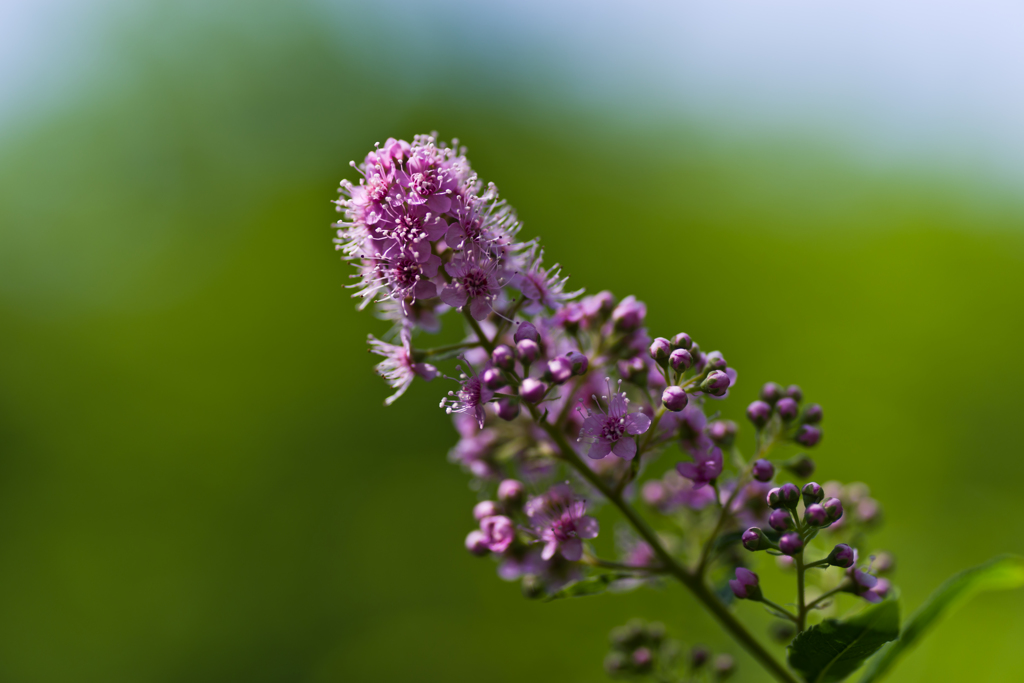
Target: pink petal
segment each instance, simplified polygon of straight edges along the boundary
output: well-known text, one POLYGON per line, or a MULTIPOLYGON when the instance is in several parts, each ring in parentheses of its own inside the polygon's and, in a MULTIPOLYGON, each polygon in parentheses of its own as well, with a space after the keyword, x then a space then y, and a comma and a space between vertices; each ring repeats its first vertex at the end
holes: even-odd
POLYGON ((677 472, 685 478, 692 480, 697 479, 700 473, 699 469, 695 463, 687 462, 681 462, 676 465, 677 472))
POLYGON ((561 552, 564 558, 571 561, 578 561, 582 555, 583 546, 582 541, 578 538, 573 538, 561 544, 561 552))
POLYGON ((597 520, 592 517, 586 516, 580 519, 576 526, 578 537, 585 539, 590 539, 596 537, 599 531, 599 524, 597 520))
POLYGON ((645 433, 650 427, 651 423, 651 419, 647 416, 641 413, 633 413, 625 417, 625 426, 627 434, 636 435, 645 433))
POLYGON ((417 299, 428 299, 437 296, 437 289, 435 284, 429 281, 422 280, 417 283, 413 289, 413 296, 417 299))
POLYGON ((603 458, 609 454, 612 450, 611 445, 607 440, 598 440, 593 443, 587 453, 587 456, 592 459, 598 460, 603 458))
POLYGON ((478 321, 483 320, 487 317, 491 310, 490 302, 485 298, 476 296, 470 304, 470 312, 473 318, 478 321))
POLYGON ((465 305, 468 299, 464 290, 452 284, 447 284, 440 294, 441 301, 454 308, 459 308, 465 305))
POLYGON ((635 441, 630 438, 627 437, 617 440, 611 451, 618 457, 626 460, 630 460, 635 456, 637 448, 635 441))
POLYGON ((541 554, 541 558, 546 561, 552 559, 558 549, 558 545, 557 541, 549 541, 545 546, 541 554))
POLYGON ((447 212, 451 206, 451 200, 445 195, 436 194, 431 196, 426 202, 429 209, 433 212, 439 214, 447 212))

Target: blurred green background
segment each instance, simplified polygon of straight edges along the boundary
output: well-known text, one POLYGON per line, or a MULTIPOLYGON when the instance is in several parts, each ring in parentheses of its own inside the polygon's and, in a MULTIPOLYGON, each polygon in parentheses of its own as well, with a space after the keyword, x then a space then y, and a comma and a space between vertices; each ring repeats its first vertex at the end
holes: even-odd
MULTIPOLYGON (((877 545, 896 552, 905 607, 914 609, 947 575, 1002 552, 1023 552, 1020 435, 1024 282, 1024 203, 978 177, 915 166, 868 166, 818 140, 738 135, 658 109, 634 116, 576 101, 527 67, 500 69, 454 56, 422 59, 354 6, 330 13, 320 4, 155 4, 139 7, 103 34, 100 76, 69 85, 46 106, 5 126, 0 135, 0 681, 122 681, 600 681, 608 629, 633 616, 663 619, 676 637, 737 652, 692 601, 676 588, 548 604, 530 602, 462 548, 475 495, 445 456, 455 433, 437 407, 440 384, 420 384, 389 410, 364 339, 383 324, 356 311, 344 288, 349 274, 330 244, 337 183, 377 140, 435 130, 466 143, 479 174, 494 181, 578 286, 635 294, 648 302, 652 331, 690 333, 707 349, 720 348, 741 375, 727 414, 737 418, 763 381, 797 382, 826 409, 826 438, 817 453, 820 479, 867 480, 888 514, 877 545)), ((894 681, 1024 680, 1024 592, 979 597, 904 661, 894 681)), ((767 679, 741 654, 741 682, 767 679)), ((758 620, 756 605, 738 609, 758 620)))

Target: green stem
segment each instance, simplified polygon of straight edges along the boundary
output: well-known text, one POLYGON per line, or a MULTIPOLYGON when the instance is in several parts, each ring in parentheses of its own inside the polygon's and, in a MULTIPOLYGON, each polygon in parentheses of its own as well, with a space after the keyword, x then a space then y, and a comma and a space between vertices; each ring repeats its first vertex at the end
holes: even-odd
POLYGON ((638 533, 651 547, 668 572, 680 581, 704 606, 721 625, 774 677, 782 683, 798 683, 794 676, 767 651, 706 585, 700 576, 686 570, 665 548, 653 530, 641 516, 606 484, 596 473, 584 464, 564 436, 555 426, 540 418, 539 412, 535 406, 528 406, 536 423, 543 428, 559 448, 561 457, 614 505, 618 508, 638 533))
POLYGON ((494 344, 484 333, 479 324, 472 316, 469 311, 468 307, 463 307, 462 311, 468 323, 476 335, 481 345, 490 353, 494 351, 494 344))
POLYGON ((414 350, 414 358, 418 359, 425 358, 457 350, 475 347, 481 344, 477 341, 446 345, 423 350, 414 350))
POLYGON ((778 612, 782 616, 786 617, 792 621, 797 622, 797 617, 783 607, 763 597, 762 596, 761 601, 762 602, 778 612))
POLYGON ((808 604, 806 608, 809 611, 828 598, 844 590, 847 586, 847 582, 844 581, 840 586, 823 594, 813 601, 808 604))
MULTIPOLYGON (((696 572, 698 576, 703 576, 709 563, 711 550, 715 540, 718 536, 728 516, 732 505, 739 493, 746 485, 746 473, 743 473, 737 483, 737 485, 722 508, 715 527, 711 535, 705 543, 701 553, 701 557, 696 572)), ((715 483, 716 498, 721 506, 717 483, 715 483)))
POLYGON ((805 567, 803 563, 803 551, 794 556, 797 574, 797 585, 798 597, 797 601, 798 607, 798 616, 797 627, 799 632, 805 631, 807 607, 805 604, 805 567))

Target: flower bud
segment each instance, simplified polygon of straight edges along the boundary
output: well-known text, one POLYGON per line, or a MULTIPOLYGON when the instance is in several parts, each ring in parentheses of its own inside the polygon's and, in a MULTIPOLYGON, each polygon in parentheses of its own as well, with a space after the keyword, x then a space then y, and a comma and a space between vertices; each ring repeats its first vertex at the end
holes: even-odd
POLYGON ((642 325, 646 314, 646 306, 641 302, 637 301, 634 296, 628 296, 620 302, 613 311, 611 316, 615 329, 619 331, 628 332, 635 330, 642 325))
POLYGON ((876 573, 880 575, 893 571, 895 568, 895 558, 889 553, 885 552, 881 552, 874 556, 873 567, 876 573))
POLYGON ((786 531, 792 529, 794 525, 790 511, 784 508, 780 508, 773 511, 769 517, 769 525, 777 531, 786 531))
POLYGON ((731 446, 735 439, 737 431, 737 426, 735 422, 728 420, 717 420, 708 425, 708 434, 712 441, 718 446, 722 448, 727 448, 731 446))
POLYGON ((837 544, 830 553, 827 558, 829 565, 844 568, 850 568, 854 563, 856 558, 854 550, 848 544, 837 544))
POLYGON ((796 628, 792 623, 784 621, 775 621, 770 628, 770 635, 773 640, 780 644, 785 645, 792 641, 796 634, 796 628))
POLYGON ((775 509, 782 507, 781 496, 781 487, 775 487, 769 491, 766 497, 767 503, 770 508, 775 509))
POLYGON ((664 365, 673 349, 671 343, 668 339, 661 337, 657 337, 651 344, 649 348, 649 356, 663 366, 664 365))
POLYGON ((472 530, 467 536, 465 540, 465 548, 472 554, 478 556, 486 555, 489 551, 487 540, 485 535, 479 530, 472 530))
POLYGON ((813 447, 821 440, 822 434, 821 430, 816 426, 804 424, 800 426, 794 439, 798 443, 808 448, 813 447))
POLYGON ((648 372, 646 363, 639 355, 627 360, 620 360, 618 363, 618 368, 621 375, 626 380, 642 386, 646 386, 648 372))
POLYGON ((754 552, 775 547, 759 527, 751 527, 742 534, 741 540, 744 547, 748 550, 754 552))
POLYGON ((542 578, 534 574, 525 574, 521 581, 521 591, 525 598, 534 599, 541 597, 544 593, 544 584, 542 578))
POLYGON ((493 390, 501 387, 506 384, 505 380, 501 373, 497 368, 492 367, 485 370, 481 373, 481 381, 486 387, 493 390))
POLYGON ((709 370, 725 370, 728 366, 728 365, 720 351, 711 351, 707 356, 706 365, 709 370))
POLYGON ((713 396, 723 396, 731 385, 731 381, 726 373, 720 370, 713 370, 700 385, 701 390, 713 396))
POLYGON ((650 668, 653 658, 652 654, 649 648, 645 647, 640 647, 633 651, 631 658, 634 666, 637 670, 642 671, 650 668))
POLYGON ((810 482, 805 484, 802 490, 802 496, 805 506, 808 507, 813 504, 820 503, 823 499, 825 494, 821 486, 814 482, 810 482))
POLYGON ((675 412, 681 411, 688 405, 688 396, 684 390, 678 386, 669 386, 663 391, 662 398, 662 402, 666 409, 675 412))
POLYGON ((570 351, 565 356, 569 361, 571 365, 573 375, 582 375, 587 372, 589 365, 589 361, 586 355, 577 351, 570 351))
POLYGON ((508 421, 514 420, 520 414, 520 402, 515 398, 508 397, 498 400, 497 414, 499 418, 508 421))
POLYGON ((823 417, 823 412, 822 407, 818 404, 809 404, 804 410, 800 421, 807 424, 815 424, 820 423, 823 417))
POLYGON ((735 571, 735 579, 728 582, 734 594, 737 599, 743 599, 760 600, 762 596, 759 586, 759 578, 755 573, 742 567, 738 567, 735 571))
POLYGON ((830 522, 837 522, 843 515, 843 507, 841 501, 837 498, 828 498, 821 503, 821 505, 825 510, 830 522))
POLYGON ((732 656, 726 653, 722 653, 716 656, 713 664, 714 676, 716 681, 724 681, 731 677, 735 672, 736 668, 735 662, 732 656))
POLYGON ((803 396, 802 391, 799 386, 795 385, 789 385, 786 389, 785 393, 787 397, 791 398, 798 403, 802 400, 803 396))
POLYGON ((799 411, 799 407, 797 403, 793 398, 785 397, 778 400, 775 405, 775 409, 784 422, 789 422, 796 418, 799 411))
POLYGON ((528 339, 524 339, 520 341, 517 341, 516 346, 517 351, 524 364, 530 364, 537 358, 540 353, 539 345, 535 341, 528 339))
POLYGON ((537 403, 542 399, 547 391, 547 386, 539 380, 534 378, 528 378, 522 381, 520 388, 520 394, 523 399, 531 403, 537 403))
POLYGON ((785 469, 801 479, 805 479, 811 476, 815 470, 815 462, 805 454, 800 454, 782 463, 785 469))
POLYGON ((674 349, 682 349, 689 350, 693 343, 689 335, 685 333, 678 333, 672 338, 671 342, 674 349))
POLYGON ((759 459, 752 464, 752 474, 754 479, 763 483, 769 481, 774 477, 775 469, 771 462, 765 459, 759 459))
POLYGON ((804 516, 805 523, 815 527, 821 527, 829 524, 828 515, 824 508, 818 504, 812 504, 806 508, 804 516))
POLYGON ((804 544, 799 534, 793 532, 782 534, 779 541, 779 548, 784 554, 792 556, 798 554, 803 550, 804 544))
POLYGON ((523 500, 525 493, 525 489, 523 484, 517 480, 513 479, 506 479, 500 483, 497 490, 497 494, 499 501, 511 504, 517 504, 523 500))
POLYGON ((761 400, 773 405, 777 401, 784 396, 784 391, 781 386, 773 382, 769 382, 762 386, 760 393, 761 400))
POLYGON ((669 364, 677 373, 682 373, 688 370, 693 364, 693 358, 689 350, 681 348, 673 350, 669 357, 669 364))
POLYGON ((500 514, 500 510, 495 502, 489 500, 485 500, 476 504, 473 509, 473 516, 478 521, 488 517, 500 514))
POLYGON ((871 524, 879 520, 881 513, 881 506, 874 498, 866 497, 857 502, 854 512, 856 519, 861 522, 867 524, 871 524))
POLYGON ((791 509, 795 509, 800 498, 800 491, 795 484, 787 483, 780 487, 780 501, 782 506, 791 509))
POLYGON ((607 673, 611 676, 617 676, 621 674, 625 671, 627 663, 625 654, 619 652, 613 651, 606 656, 604 662, 604 667, 607 673))
POLYGON ((492 363, 497 367, 503 370, 509 371, 513 370, 515 363, 515 351, 510 347, 506 345, 497 345, 491 355, 492 363))
POLYGON ((762 428, 767 424, 771 417, 772 411, 772 406, 767 402, 760 400, 756 400, 749 405, 746 412, 748 418, 758 429, 762 428))
POLYGON ((548 362, 547 366, 547 370, 551 377, 551 381, 560 385, 572 377, 572 365, 568 358, 561 356, 548 362))
POLYGON ((644 502, 653 507, 657 507, 666 501, 668 496, 668 492, 662 482, 658 480, 653 480, 645 483, 641 491, 644 502))
POLYGON ((529 340, 536 343, 539 342, 540 337, 536 328, 532 323, 524 321, 519 323, 513 337, 517 345, 520 341, 529 340))
POLYGON ((705 665, 710 657, 710 654, 706 647, 699 645, 695 645, 690 652, 690 665, 693 670, 698 670, 705 665))

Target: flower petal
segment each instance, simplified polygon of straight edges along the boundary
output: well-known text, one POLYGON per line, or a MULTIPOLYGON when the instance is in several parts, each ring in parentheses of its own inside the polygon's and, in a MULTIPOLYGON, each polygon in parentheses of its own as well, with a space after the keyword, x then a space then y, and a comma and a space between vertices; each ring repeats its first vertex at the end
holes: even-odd
POLYGON ((595 518, 588 516, 583 516, 576 525, 578 537, 585 539, 590 539, 596 537, 599 532, 599 523, 595 518))
POLYGON ((460 308, 466 304, 468 297, 463 289, 451 284, 447 284, 440 294, 441 301, 454 308, 460 308))
POLYGON ((647 432, 651 424, 651 419, 646 415, 642 413, 633 413, 625 417, 625 428, 627 433, 633 435, 638 435, 647 432))
POLYGON ((635 456, 637 449, 636 442, 631 438, 625 437, 617 440, 612 449, 613 454, 625 460, 630 460, 635 456))
POLYGON ((561 553, 565 559, 572 561, 578 561, 582 555, 583 546, 582 541, 578 538, 573 538, 561 544, 561 553))
POLYGON ((603 458, 612 452, 611 443, 603 439, 599 439, 593 443, 587 453, 587 456, 592 459, 598 460, 603 458))

